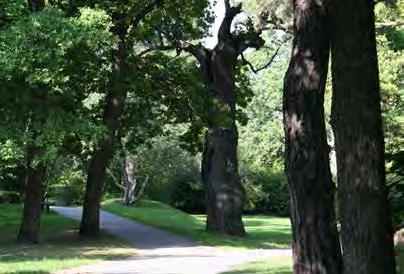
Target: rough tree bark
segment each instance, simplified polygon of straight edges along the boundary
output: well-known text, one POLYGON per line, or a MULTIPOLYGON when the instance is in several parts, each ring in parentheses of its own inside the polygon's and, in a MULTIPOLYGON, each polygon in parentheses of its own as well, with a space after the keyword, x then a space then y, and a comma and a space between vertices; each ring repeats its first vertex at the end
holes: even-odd
POLYGON ((248 48, 260 48, 265 43, 257 32, 235 35, 231 34, 231 26, 234 19, 241 11, 241 5, 231 7, 229 1, 225 1, 226 12, 218 34, 218 42, 212 51, 200 45, 194 45, 182 42, 179 47, 195 56, 199 62, 201 70, 205 78, 206 86, 210 93, 212 100, 216 104, 209 116, 208 129, 205 140, 202 163, 202 180, 205 188, 207 213, 206 230, 233 235, 244 235, 245 233, 242 217, 244 191, 239 179, 237 156, 238 134, 236 123, 235 65, 238 57, 248 48))
POLYGON ((285 158, 285 170, 291 194, 291 216, 293 240, 294 273, 340 273, 341 268, 341 254, 335 216, 334 203, 335 186, 332 180, 329 162, 329 147, 327 143, 327 139, 324 115, 324 95, 327 76, 329 53, 329 32, 327 27, 325 1, 303 0, 294 0, 294 35, 292 55, 288 70, 285 76, 284 89, 284 102, 285 158))
POLYGON ((39 243, 39 236, 41 217, 42 189, 42 185, 45 173, 45 166, 41 163, 35 163, 39 154, 39 149, 32 146, 27 149, 27 164, 25 192, 23 215, 17 240, 24 243, 39 243))
POLYGON ((374 2, 370 0, 334 0, 330 9, 332 30, 332 63, 333 85, 332 122, 334 132, 337 157, 338 185, 338 192, 341 217, 341 226, 344 272, 348 274, 382 274, 395 273, 395 268, 393 242, 393 235, 385 183, 384 138, 383 134, 380 101, 378 66, 375 33, 374 2))
POLYGON ((99 214, 101 197, 106 174, 106 170, 114 151, 114 146, 120 117, 123 111, 127 93, 126 89, 122 83, 124 75, 127 73, 128 65, 126 62, 125 45, 125 38, 123 34, 120 38, 116 56, 114 76, 111 82, 111 87, 107 95, 103 117, 103 124, 107 131, 103 134, 102 138, 91 159, 88 171, 84 201, 83 206, 83 213, 80 228, 80 234, 84 236, 96 236, 99 232, 99 214))

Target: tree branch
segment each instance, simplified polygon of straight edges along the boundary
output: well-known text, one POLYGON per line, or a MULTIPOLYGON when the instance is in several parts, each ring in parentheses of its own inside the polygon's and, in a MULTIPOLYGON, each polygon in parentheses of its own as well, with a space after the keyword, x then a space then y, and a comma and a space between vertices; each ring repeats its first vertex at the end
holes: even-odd
POLYGON ((280 47, 278 47, 278 48, 274 54, 272 56, 268 62, 263 66, 257 69, 255 69, 251 62, 248 61, 245 57, 243 53, 241 53, 241 57, 244 64, 248 65, 251 70, 252 71, 256 74, 257 74, 261 71, 270 67, 273 62, 279 51, 280 47))
POLYGON ((240 34, 236 37, 234 39, 236 46, 238 54, 239 54, 243 53, 246 49, 251 48, 259 49, 263 46, 264 46, 265 42, 262 38, 260 32, 254 31, 255 32, 244 33, 240 34))
POLYGON ((148 5, 144 6, 139 12, 138 10, 138 6, 136 5, 132 6, 132 7, 128 13, 127 19, 125 19, 131 22, 129 23, 132 27, 128 35, 132 35, 136 29, 136 28, 141 21, 150 13, 157 7, 161 5, 166 1, 164 0, 154 0, 153 2, 148 5))
POLYGON ((283 41, 281 45, 278 46, 274 53, 269 60, 265 65, 257 69, 255 69, 251 62, 248 61, 245 57, 243 53, 241 53, 241 57, 244 64, 248 65, 251 70, 252 71, 256 74, 261 71, 270 67, 278 54, 280 50, 284 44, 285 43, 291 39, 292 38, 289 38, 284 41, 283 41))
POLYGON ((224 0, 225 6, 225 15, 223 20, 220 26, 218 34, 218 39, 221 43, 222 42, 230 38, 231 38, 231 26, 234 19, 237 15, 241 13, 242 9, 242 5, 240 2, 237 6, 231 7, 230 2, 230 0, 224 0))
POLYGON ((151 52, 156 51, 160 51, 175 50, 176 48, 174 46, 170 45, 159 45, 157 46, 151 47, 146 49, 142 51, 138 54, 137 53, 137 57, 141 57, 151 52))
POLYGON ((118 181, 112 172, 108 167, 106 170, 108 174, 112 178, 115 185, 124 190, 125 190, 125 187, 122 185, 118 183, 118 181))
POLYGON ((404 25, 404 20, 397 20, 399 21, 395 21, 380 23, 376 23, 375 26, 377 30, 383 30, 388 28, 392 28, 404 25))
POLYGON ((134 203, 140 199, 143 195, 147 184, 149 180, 149 176, 147 174, 146 176, 137 195, 134 195, 134 199, 133 203, 134 203))
POLYGON ((180 41, 179 44, 179 49, 180 49, 187 52, 192 54, 198 61, 200 64, 204 64, 208 55, 208 51, 210 51, 207 49, 200 43, 196 45, 186 42, 180 41))

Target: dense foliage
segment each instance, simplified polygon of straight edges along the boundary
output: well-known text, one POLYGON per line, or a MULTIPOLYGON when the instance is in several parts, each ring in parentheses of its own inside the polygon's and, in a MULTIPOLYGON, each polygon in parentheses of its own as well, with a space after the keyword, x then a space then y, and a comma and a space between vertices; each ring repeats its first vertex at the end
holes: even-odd
MULTIPOLYGON (((12 1, 0 0, 0 116, 0 190, 21 193, 24 183, 25 149, 32 144, 42 149, 38 161, 48 164, 44 186, 50 196, 67 204, 80 203, 82 198, 89 156, 96 146, 98 137, 104 130, 100 123, 105 94, 112 68, 111 52, 117 44, 113 31, 115 14, 130 11, 132 7, 126 3, 118 4, 107 1, 93 1, 91 6, 85 1, 50 1, 42 12, 30 14, 24 0, 12 1)), ((129 61, 137 67, 129 77, 128 95, 119 135, 120 139, 115 157, 109 168, 119 181, 122 177, 122 153, 127 149, 136 156, 136 177, 150 177, 144 195, 152 199, 160 200, 189 211, 200 212, 204 210, 203 191, 200 178, 200 153, 206 122, 203 114, 212 107, 205 92, 202 77, 195 62, 186 55, 177 56, 175 51, 157 51, 164 32, 172 31, 176 27, 181 39, 190 41, 206 37, 213 18, 207 1, 175 1, 158 9, 144 20, 130 38, 135 50, 129 61)), ((283 26, 268 27, 265 36, 268 46, 258 53, 248 53, 245 57, 257 68, 265 64, 276 51, 276 56, 270 66, 256 74, 240 59, 237 80, 240 130, 239 147, 240 176, 247 193, 245 208, 248 212, 286 215, 288 211, 288 195, 282 169, 283 163, 282 94, 283 78, 289 57, 290 39, 278 28, 287 26, 286 22, 283 26)), ((396 227, 402 225, 403 195, 402 162, 404 109, 403 104, 403 26, 378 29, 379 60, 385 124, 388 177, 396 227)), ((290 21, 291 10, 277 1, 264 1, 259 5, 247 0, 247 10, 263 25, 290 21)), ((397 1, 396 6, 378 2, 376 9, 378 23, 392 22, 403 17, 404 1, 397 1)), ((106 196, 121 196, 121 190, 107 176, 106 196)), ((143 7, 147 1, 137 1, 132 9, 143 7)))

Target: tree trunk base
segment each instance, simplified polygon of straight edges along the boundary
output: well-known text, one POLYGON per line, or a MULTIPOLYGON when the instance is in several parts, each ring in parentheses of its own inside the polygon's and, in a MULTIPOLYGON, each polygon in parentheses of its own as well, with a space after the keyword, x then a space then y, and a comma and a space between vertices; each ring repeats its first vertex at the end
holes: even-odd
POLYGON ((17 240, 18 243, 27 244, 38 244, 40 241, 38 236, 36 232, 30 231, 20 231, 18 235, 17 240))
POLYGON ((205 230, 208 232, 223 234, 234 236, 242 237, 246 236, 246 234, 243 223, 241 220, 237 220, 235 221, 234 221, 229 225, 218 226, 217 223, 219 222, 208 222, 207 221, 205 230))
POLYGON ((89 238, 97 238, 100 234, 99 224, 81 224, 80 227, 79 231, 79 235, 82 237, 89 238))

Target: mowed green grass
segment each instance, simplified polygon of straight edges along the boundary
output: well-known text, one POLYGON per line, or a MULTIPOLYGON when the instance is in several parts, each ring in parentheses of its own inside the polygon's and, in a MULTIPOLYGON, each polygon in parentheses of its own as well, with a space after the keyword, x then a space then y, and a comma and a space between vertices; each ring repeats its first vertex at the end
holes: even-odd
POLYGON ((56 270, 74 267, 86 264, 95 263, 104 260, 109 260, 128 257, 136 254, 135 250, 118 240, 106 234, 102 234, 99 239, 87 240, 81 239, 76 235, 75 230, 78 226, 78 222, 63 217, 53 213, 43 215, 41 227, 41 243, 36 245, 18 244, 15 240, 18 230, 22 211, 22 207, 18 205, 0 204, 0 273, 48 273, 56 270))
POLYGON ((283 256, 281 257, 272 257, 265 260, 261 260, 257 262, 242 265, 236 267, 231 270, 221 273, 222 274, 280 274, 289 274, 293 273, 292 268, 292 258, 283 256))
POLYGON ((118 215, 173 232, 182 235, 187 236, 196 240, 201 243, 214 246, 238 248, 263 248, 286 247, 290 246, 291 242, 291 237, 290 222, 288 218, 284 218, 265 216, 246 216, 243 218, 247 233, 247 237, 234 237, 221 235, 213 233, 204 232, 205 220, 205 215, 190 215, 181 211, 161 203, 153 201, 145 200, 139 202, 134 206, 128 207, 124 206, 117 200, 111 200, 103 203, 102 208, 107 211, 118 215))
MULTIPOLYGON (((237 266, 231 270, 221 273, 222 274, 283 274, 289 274, 293 273, 292 268, 293 268, 292 257, 274 257, 255 262, 241 265, 237 266)), ((404 246, 396 246, 396 255, 397 273, 404 273, 404 246)))
MULTIPOLYGON (((288 257, 275 257, 255 262, 241 265, 237 266, 231 270, 221 273, 222 274, 283 274, 289 274, 293 273, 293 267, 292 258, 288 257)), ((404 246, 396 247, 396 251, 397 257, 396 256, 397 269, 397 273, 404 273, 404 246)))

